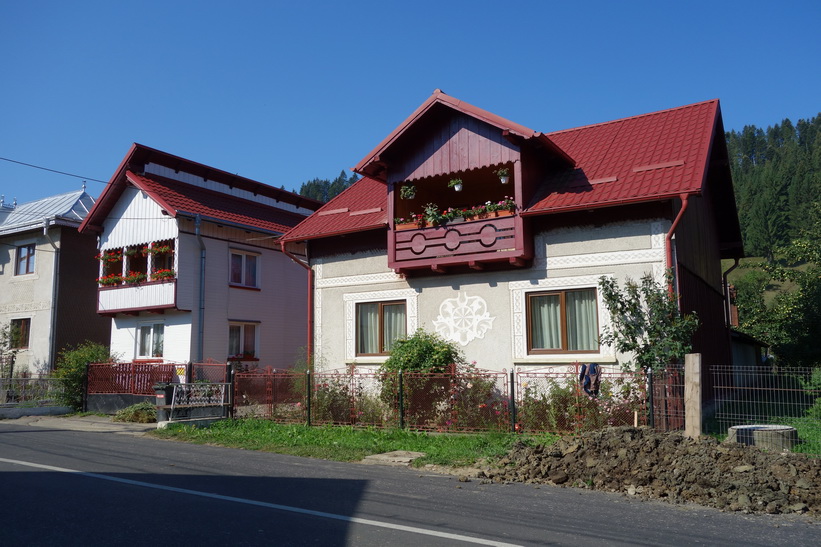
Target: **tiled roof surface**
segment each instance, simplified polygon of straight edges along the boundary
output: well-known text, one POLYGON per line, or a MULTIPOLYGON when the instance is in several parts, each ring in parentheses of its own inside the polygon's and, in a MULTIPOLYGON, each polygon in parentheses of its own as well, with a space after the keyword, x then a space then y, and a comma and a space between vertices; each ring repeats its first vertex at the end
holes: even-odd
POLYGON ((547 134, 550 138, 577 161, 576 169, 557 172, 545 181, 528 209, 529 212, 538 213, 651 200, 699 191, 703 182, 709 147, 717 115, 718 101, 714 100, 601 124, 547 134))
POLYGON ((285 240, 299 241, 338 234, 362 231, 387 226, 387 206, 386 202, 387 194, 386 184, 368 177, 363 177, 347 189, 338 195, 284 236, 285 240))
POLYGON ((198 214, 206 218, 276 232, 283 233, 303 220, 304 216, 269 206, 154 175, 143 176, 127 171, 127 178, 167 210, 171 216, 176 217, 179 213, 198 214))
MULTIPOLYGON (((525 214, 539 214, 664 199, 684 193, 698 193, 702 187, 712 137, 718 115, 718 100, 704 102, 624 119, 546 134, 550 139, 576 161, 576 168, 561 170, 549 176, 541 185, 525 214)), ((324 206, 283 237, 288 240, 304 240, 344 233, 372 229, 386 223, 387 195, 385 184, 365 177, 324 206), (367 215, 355 216, 349 212, 378 208, 382 210, 367 215), (334 214, 326 214, 330 211, 341 211, 334 214)))

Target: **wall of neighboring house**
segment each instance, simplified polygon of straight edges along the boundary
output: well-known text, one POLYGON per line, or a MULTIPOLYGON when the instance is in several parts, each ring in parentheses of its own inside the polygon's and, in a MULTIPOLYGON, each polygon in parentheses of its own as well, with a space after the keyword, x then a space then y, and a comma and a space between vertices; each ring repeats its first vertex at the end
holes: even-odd
MULTIPOLYGON (((30 319, 30 326, 28 347, 20 350, 16 355, 15 373, 25 371, 33 373, 49 371, 50 365, 50 354, 52 323, 52 295, 53 291, 55 251, 39 229, 9 235, 0 239, 0 310, 0 325, 8 325, 11 321, 21 319, 30 319), (14 275, 17 247, 35 244, 34 265, 33 273, 14 275)), ((52 229, 51 233, 56 245, 60 245, 58 231, 52 229)))
MULTIPOLYGON (((587 224, 549 228, 543 224, 535 233, 535 257, 531 268, 404 278, 388 269, 384 245, 363 245, 360 251, 340 253, 339 249, 355 247, 356 238, 373 238, 362 235, 311 243, 311 262, 315 272, 315 318, 314 343, 317 366, 328 369, 338 368, 350 363, 378 365, 385 357, 356 355, 355 336, 356 304, 366 302, 405 301, 408 333, 418 328, 439 333, 457 343, 469 361, 475 361, 481 369, 510 370, 512 366, 544 366, 593 361, 615 365, 618 359, 611 348, 604 347, 593 353, 528 354, 526 300, 529 293, 581 288, 596 289, 600 276, 611 276, 621 283, 628 277, 637 280, 648 271, 661 283, 664 272, 664 239, 670 220, 653 218, 613 222, 598 226, 587 224)), ((596 290, 599 331, 610 320, 599 294, 596 290)))
POLYGON ((97 285, 94 280, 98 275, 98 262, 95 258, 96 252, 96 237, 89 235, 82 235, 74 227, 62 227, 60 231, 59 283, 57 289, 57 303, 55 322, 56 327, 54 349, 58 352, 88 341, 108 346, 111 319, 96 314, 97 285))

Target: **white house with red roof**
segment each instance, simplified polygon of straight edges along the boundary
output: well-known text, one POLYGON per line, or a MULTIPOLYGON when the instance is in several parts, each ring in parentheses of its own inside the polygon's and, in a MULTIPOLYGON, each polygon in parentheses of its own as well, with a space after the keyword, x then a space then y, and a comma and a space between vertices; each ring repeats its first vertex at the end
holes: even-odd
POLYGON ((307 272, 281 251, 278 238, 322 205, 317 201, 134 143, 80 228, 80 232, 98 235, 99 262, 97 313, 111 318, 111 351, 126 360, 160 360, 177 363, 237 360, 251 366, 291 367, 306 342, 306 312, 307 272))
POLYGON ((597 286, 600 277, 637 280, 649 272, 662 284, 668 269, 673 271, 682 311, 696 311, 702 323, 693 341, 705 363, 730 363, 730 343, 721 259, 742 257, 742 245, 718 100, 713 100, 600 124, 551 133, 537 132, 437 91, 353 168, 363 178, 283 236, 288 245, 306 244, 313 286, 311 317, 315 363, 331 368, 383 363, 394 339, 423 327, 459 344, 467 358, 482 368, 496 370, 566 364, 578 361, 616 365, 618 357, 612 348, 599 344, 599 337, 609 318, 597 286))

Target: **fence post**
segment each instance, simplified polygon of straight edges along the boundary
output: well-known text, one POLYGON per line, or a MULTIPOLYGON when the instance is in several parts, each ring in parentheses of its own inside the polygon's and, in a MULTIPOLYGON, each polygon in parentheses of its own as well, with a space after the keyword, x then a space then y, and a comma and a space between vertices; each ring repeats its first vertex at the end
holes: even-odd
POLYGON ((512 368, 510 373, 509 388, 509 404, 511 420, 511 432, 516 433, 517 413, 515 399, 515 372, 512 368))
POLYGON ((401 368, 398 373, 398 394, 399 416, 399 428, 404 430, 405 426, 404 405, 404 391, 403 372, 401 368))
POLYGON ((654 390, 653 377, 653 372, 652 367, 648 367, 647 370, 648 399, 648 412, 649 410, 648 421, 650 428, 655 428, 654 400, 653 394, 654 390))
MULTIPOLYGON (((235 384, 235 373, 233 363, 226 363, 226 372, 228 384, 229 393, 228 394, 228 415, 229 419, 234 419, 235 384)), ((189 362, 189 367, 192 366, 189 362)))
POLYGON ((83 378, 82 387, 82 411, 87 413, 88 409, 88 396, 89 374, 90 362, 85 363, 85 370, 83 378))
POLYGON ((312 387, 312 383, 311 372, 309 368, 306 372, 306 425, 310 427, 311 425, 311 413, 312 387))
POLYGON ((685 429, 684 435, 691 438, 697 438, 701 435, 702 429, 702 404, 701 381, 701 354, 686 354, 685 359, 684 381, 685 429))

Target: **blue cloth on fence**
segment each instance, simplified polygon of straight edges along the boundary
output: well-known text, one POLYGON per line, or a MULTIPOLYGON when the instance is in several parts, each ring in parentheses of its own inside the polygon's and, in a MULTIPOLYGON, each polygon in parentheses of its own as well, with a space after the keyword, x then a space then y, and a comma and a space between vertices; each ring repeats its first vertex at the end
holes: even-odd
POLYGON ((588 364, 583 364, 580 371, 579 380, 582 384, 585 393, 592 397, 597 397, 599 393, 601 374, 601 366, 596 363, 592 363, 588 364))

